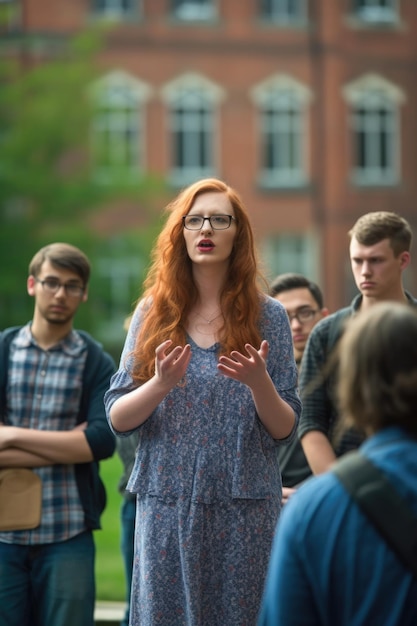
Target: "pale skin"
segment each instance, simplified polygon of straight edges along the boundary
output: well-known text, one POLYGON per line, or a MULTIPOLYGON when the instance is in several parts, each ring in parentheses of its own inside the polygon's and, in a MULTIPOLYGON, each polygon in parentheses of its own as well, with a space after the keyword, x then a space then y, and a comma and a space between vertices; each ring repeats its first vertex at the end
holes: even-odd
MULTIPOLYGON (((407 268, 410 262, 410 254, 407 250, 395 256, 389 240, 385 239, 371 246, 360 244, 354 236, 350 243, 350 255, 352 271, 357 287, 363 296, 360 311, 366 310, 375 303, 385 301, 407 302, 402 280, 403 271, 407 268)), ((310 431, 304 435, 301 441, 306 457, 314 474, 320 474, 329 470, 336 460, 336 456, 327 436, 323 433, 318 431, 310 431)))
POLYGON ((320 308, 309 289, 306 287, 298 287, 283 291, 274 296, 285 308, 289 317, 293 341, 294 353, 295 359, 297 363, 301 361, 309 335, 311 331, 318 321, 330 313, 326 307, 320 308), (315 312, 314 316, 309 320, 301 322, 294 314, 303 309, 310 309, 315 312))
MULTIPOLYGON (((212 229, 209 221, 205 220, 200 230, 194 231, 184 229, 184 239, 188 254, 193 264, 193 277, 199 293, 198 301, 190 313, 188 322, 187 331, 194 341, 203 348, 209 347, 216 342, 216 334, 221 324, 220 293, 229 269, 229 260, 236 232, 236 224, 232 221, 230 228, 221 231, 212 229), (220 313, 214 323, 204 324, 204 320, 210 320, 220 313), (202 241, 211 245, 205 247, 200 245, 202 241)), ((266 360, 268 352, 268 343, 262 340, 259 350, 248 343, 245 347, 246 355, 236 351, 219 359, 218 368, 221 373, 249 386, 260 419, 271 436, 277 439, 286 438, 294 428, 295 418, 293 410, 278 394, 266 369, 266 360)), ((168 340, 158 346, 155 352, 155 375, 144 384, 116 400, 111 409, 110 418, 115 429, 122 432, 130 430, 145 422, 151 414, 170 391, 185 375, 191 356, 191 349, 190 345, 172 347, 172 342, 168 340)), ((207 192, 197 197, 189 213, 206 217, 214 215, 234 215, 233 209, 225 193, 207 192)))
MULTIPOLYGON (((4 425, 0 425, 0 467, 38 467, 59 464, 73 464, 90 462, 94 459, 84 431, 87 425, 83 422, 71 431, 45 431, 4 425)), ((33 336, 42 349, 47 350, 56 344, 71 331, 74 316, 81 302, 86 302, 88 295, 87 288, 80 297, 75 298, 67 295, 65 289, 61 286, 55 294, 47 293, 33 275, 29 276, 27 282, 27 293, 35 299, 34 314, 31 328, 33 336)), ((37 280, 48 278, 57 278, 62 285, 71 283, 82 286, 80 277, 75 272, 55 267, 47 260, 43 263, 37 280)))

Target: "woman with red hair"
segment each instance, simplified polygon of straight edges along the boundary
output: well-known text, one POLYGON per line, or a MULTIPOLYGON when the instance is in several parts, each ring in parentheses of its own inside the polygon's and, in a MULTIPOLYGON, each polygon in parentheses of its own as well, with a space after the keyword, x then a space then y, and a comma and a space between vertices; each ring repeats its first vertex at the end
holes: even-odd
POLYGON ((275 526, 280 511, 281 482, 275 446, 290 442, 295 435, 300 409, 290 327, 284 308, 261 290, 252 230, 246 210, 237 192, 221 181, 207 178, 184 189, 167 208, 169 216, 156 244, 143 295, 134 312, 118 370, 105 397, 108 418, 115 435, 126 436, 137 429, 139 440, 135 463, 127 489, 137 495, 136 532, 130 619, 132 626, 225 626, 255 625, 275 526))

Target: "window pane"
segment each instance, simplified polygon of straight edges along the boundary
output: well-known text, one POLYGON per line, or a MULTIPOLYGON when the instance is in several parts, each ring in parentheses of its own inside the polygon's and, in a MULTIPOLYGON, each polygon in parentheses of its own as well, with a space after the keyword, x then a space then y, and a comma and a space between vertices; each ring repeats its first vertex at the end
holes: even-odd
POLYGON ((126 88, 110 88, 100 95, 102 100, 98 103, 94 126, 94 145, 96 161, 99 171, 108 174, 112 172, 121 174, 137 170, 139 166, 139 113, 137 103, 126 88))
POLYGON ((188 180, 200 176, 207 175, 213 171, 212 154, 213 112, 211 104, 202 90, 188 88, 179 91, 176 99, 177 103, 171 112, 171 124, 173 148, 173 158, 172 169, 174 177, 181 177, 188 180))
POLYGON ((95 12, 100 13, 104 15, 118 15, 128 13, 132 11, 134 7, 134 2, 137 6, 139 0, 93 0, 93 5, 95 12))
POLYGON ((309 237, 292 233, 284 233, 278 236, 267 239, 264 243, 263 254, 267 266, 272 277, 278 274, 288 272, 295 272, 310 276, 315 276, 315 255, 313 243, 309 237))
POLYGON ((263 18, 272 19, 278 21, 287 22, 298 21, 305 18, 305 0, 260 0, 260 13, 263 18))
POLYGON ((196 20, 205 20, 215 18, 215 9, 213 0, 174 0, 172 4, 173 13, 178 19, 191 21, 196 20))
POLYGON ((263 147, 263 160, 262 164, 264 184, 271 185, 289 185, 300 184, 304 177, 302 158, 303 153, 302 144, 304 140, 303 123, 304 113, 294 94, 289 91, 276 91, 270 95, 270 104, 261 113, 261 123, 262 135, 261 140, 263 147))
POLYGON ((397 0, 355 0, 354 5, 354 9, 358 17, 364 21, 373 22, 390 22, 398 19, 397 0))
POLYGON ((395 157, 394 152, 397 141, 397 134, 395 120, 395 113, 392 105, 380 94, 374 92, 363 95, 363 104, 353 111, 353 129, 355 153, 354 169, 356 180, 362 183, 387 183, 395 179, 395 157))

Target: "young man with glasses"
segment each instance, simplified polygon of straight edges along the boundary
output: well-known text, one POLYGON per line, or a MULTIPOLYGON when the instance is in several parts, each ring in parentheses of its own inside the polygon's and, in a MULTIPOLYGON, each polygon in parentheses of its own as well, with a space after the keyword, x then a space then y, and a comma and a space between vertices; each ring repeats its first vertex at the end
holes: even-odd
POLYGON ((282 303, 286 310, 289 317, 292 332, 295 360, 300 367, 301 361, 308 338, 313 328, 319 320, 328 315, 328 309, 324 307, 323 296, 320 287, 301 274, 291 273, 285 273, 276 277, 271 284, 270 291, 270 295, 282 303))
MULTIPOLYGON (((314 326, 322 319, 328 315, 328 309, 324 306, 323 297, 320 287, 301 274, 293 273, 286 273, 277 276, 270 285, 270 295, 282 303, 286 310, 290 321, 293 343, 295 360, 299 368, 308 338, 314 326)), ((278 456, 282 479, 283 489, 283 503, 294 493, 296 486, 305 480, 312 474, 300 443, 296 437, 290 445, 278 447, 278 456)))
POLYGON ((0 337, 0 363, 1 373, 0 396, 0 468, 31 468, 40 477, 42 485, 41 515, 39 524, 25 529, 22 522, 0 531, 0 623, 12 626, 75 626, 93 626, 95 598, 94 564, 95 550, 92 531, 100 527, 100 515, 105 505, 105 492, 98 473, 98 461, 114 454, 115 442, 105 416, 103 397, 114 369, 113 361, 87 333, 73 329, 73 320, 80 304, 87 300, 90 264, 87 258, 78 248, 64 243, 53 243, 37 252, 30 263, 26 289, 35 302, 33 320, 24 326, 5 330, 0 337))

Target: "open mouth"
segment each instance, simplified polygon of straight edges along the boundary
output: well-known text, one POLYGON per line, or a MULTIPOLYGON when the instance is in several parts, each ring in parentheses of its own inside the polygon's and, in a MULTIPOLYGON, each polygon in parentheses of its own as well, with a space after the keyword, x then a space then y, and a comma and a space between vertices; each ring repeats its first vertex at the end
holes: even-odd
POLYGON ((199 249, 210 250, 214 248, 214 244, 212 242, 208 241, 201 241, 198 245, 198 247, 199 249))

